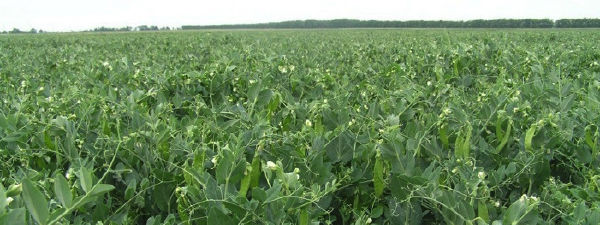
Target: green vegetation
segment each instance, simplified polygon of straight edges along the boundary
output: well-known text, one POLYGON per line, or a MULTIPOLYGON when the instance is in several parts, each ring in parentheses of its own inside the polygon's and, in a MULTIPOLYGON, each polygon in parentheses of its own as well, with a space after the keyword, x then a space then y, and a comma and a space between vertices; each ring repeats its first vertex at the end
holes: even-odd
POLYGON ((555 21, 548 19, 504 19, 486 20, 450 21, 439 20, 435 21, 418 20, 410 21, 389 21, 367 20, 341 19, 333 20, 300 20, 277 22, 253 24, 215 25, 198 26, 190 25, 181 26, 183 30, 206 29, 277 29, 284 28, 299 29, 322 28, 554 28, 585 28, 600 27, 600 19, 563 19, 555 21))
POLYGON ((0 224, 422 224, 600 224, 599 168, 600 74, 599 30, 339 30, 295 31, 165 32, 139 33, 7 35, 0 38, 0 224))

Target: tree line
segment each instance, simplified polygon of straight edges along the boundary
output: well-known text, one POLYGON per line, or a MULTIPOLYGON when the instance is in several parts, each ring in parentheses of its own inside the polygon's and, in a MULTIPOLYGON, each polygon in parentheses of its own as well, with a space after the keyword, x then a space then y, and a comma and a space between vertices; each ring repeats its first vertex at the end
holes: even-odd
POLYGON ((549 19, 505 19, 483 20, 451 21, 439 20, 435 21, 427 20, 396 21, 363 20, 343 19, 337 19, 333 20, 299 20, 278 22, 251 24, 217 25, 208 25, 204 26, 190 25, 181 26, 183 30, 198 29, 284 29, 289 28, 293 29, 328 28, 583 28, 600 27, 600 19, 562 19, 554 21, 549 19))
MULTIPOLYGON (((181 27, 160 27, 153 25, 142 25, 134 27, 129 26, 123 27, 98 27, 84 32, 117 32, 140 31, 179 30, 180 29, 186 30, 203 29, 300 29, 323 28, 600 28, 600 19, 560 19, 555 21, 548 19, 521 19, 469 20, 465 21, 425 20, 397 21, 363 20, 342 19, 336 19, 332 20, 295 20, 291 21, 249 24, 217 25, 185 25, 181 27)), ((13 30, 0 32, 1 34, 12 33, 29 33, 33 34, 38 33, 43 33, 46 31, 34 29, 24 31, 14 28, 13 30)))
MULTIPOLYGON (((116 32, 139 31, 149 31, 170 30, 176 30, 181 28, 165 26, 166 27, 160 27, 153 25, 150 26, 146 25, 141 25, 139 26, 133 27, 129 26, 123 27, 105 27, 103 26, 88 30, 84 30, 84 32, 116 32)), ((9 33, 14 34, 24 34, 28 33, 31 34, 40 33, 44 33, 45 31, 32 28, 32 29, 28 31, 23 31, 19 29, 15 28, 13 30, 9 31, 4 31, 0 32, 0 33, 5 34, 9 33)))

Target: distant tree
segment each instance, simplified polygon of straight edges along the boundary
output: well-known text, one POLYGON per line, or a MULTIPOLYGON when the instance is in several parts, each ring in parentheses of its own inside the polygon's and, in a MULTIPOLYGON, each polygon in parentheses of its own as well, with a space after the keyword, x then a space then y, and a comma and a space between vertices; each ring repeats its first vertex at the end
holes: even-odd
POLYGON ((28 32, 34 34, 38 32, 35 28, 33 28, 28 32))
POLYGON ((14 29, 11 31, 8 32, 10 33, 22 33, 22 31, 16 28, 12 28, 14 29))
POLYGON ((137 25, 136 30, 143 31, 149 30, 149 27, 146 25, 141 25, 139 26, 138 27, 137 25))

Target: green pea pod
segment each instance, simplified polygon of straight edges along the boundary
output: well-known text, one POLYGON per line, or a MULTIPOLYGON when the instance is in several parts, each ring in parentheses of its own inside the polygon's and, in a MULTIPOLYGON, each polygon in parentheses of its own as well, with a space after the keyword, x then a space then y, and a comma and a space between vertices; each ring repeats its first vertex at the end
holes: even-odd
POLYGON ((455 141, 455 157, 460 158, 464 159, 469 157, 470 151, 470 142, 472 130, 472 128, 470 124, 469 123, 466 129, 467 130, 462 129, 459 132, 455 141))
POLYGON ((384 186, 383 167, 383 163, 381 157, 381 153, 379 149, 377 149, 376 158, 373 171, 373 178, 375 195, 376 197, 380 197, 383 193, 384 186))
POLYGON ((257 187, 259 182, 260 175, 261 169, 259 153, 262 148, 262 146, 259 146, 259 147, 253 158, 251 165, 250 178, 250 188, 257 187))
POLYGON ((177 210, 180 217, 183 222, 183 224, 189 225, 190 224, 189 217, 189 209, 190 205, 186 198, 184 193, 178 192, 177 195, 177 210))
POLYGON ((498 140, 502 140, 504 137, 504 132, 502 128, 502 124, 503 120, 502 117, 498 116, 496 123, 496 137, 498 140))
POLYGON ((447 125, 443 124, 440 128, 439 131, 440 139, 442 143, 443 148, 445 149, 449 149, 449 143, 447 133, 447 125))
POLYGON ((507 143, 509 139, 512 125, 512 120, 509 119, 509 120, 506 127, 506 131, 504 132, 503 133, 502 138, 500 138, 501 142, 500 143, 497 147, 495 152, 494 153, 498 154, 504 147, 507 143))
POLYGON ((455 140, 455 148, 454 146, 455 152, 455 157, 458 158, 462 158, 463 154, 461 151, 462 151, 462 144, 464 143, 464 139, 462 130, 460 130, 457 135, 456 139, 455 140))
POLYGON ((592 150, 592 151, 594 158, 597 154, 597 141, 598 131, 596 126, 594 125, 588 125, 585 129, 585 141, 592 150))
POLYGON ((247 192, 250 186, 251 179, 252 173, 252 168, 249 164, 248 166, 247 164, 245 172, 245 177, 242 179, 240 187, 239 193, 238 193, 240 197, 246 197, 247 192))
POLYGON ((535 124, 534 124, 526 131, 525 142, 525 149, 528 151, 533 152, 532 144, 532 140, 534 136, 537 129, 537 125, 535 124))
POLYGON ((478 217, 482 219, 485 223, 489 224, 490 220, 487 206, 484 200, 479 200, 478 203, 478 217))
POLYGON ((462 149, 461 151, 463 155, 463 158, 468 158, 470 154, 470 145, 472 133, 472 126, 469 124, 468 124, 466 136, 464 141, 461 147, 462 147, 462 149))
POLYGON ((308 225, 309 223, 309 219, 308 210, 306 209, 302 209, 299 216, 299 225, 308 225))

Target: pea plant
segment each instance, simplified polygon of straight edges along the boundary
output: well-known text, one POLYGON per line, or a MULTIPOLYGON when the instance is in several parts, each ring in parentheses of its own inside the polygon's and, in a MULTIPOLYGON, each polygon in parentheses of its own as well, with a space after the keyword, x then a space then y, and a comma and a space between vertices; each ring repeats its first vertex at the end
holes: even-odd
POLYGON ((182 31, 146 33, 3 35, 0 42, 0 224, 80 225, 119 224, 382 224, 599 224, 600 78, 600 35, 594 30, 267 30, 263 31, 182 31))

